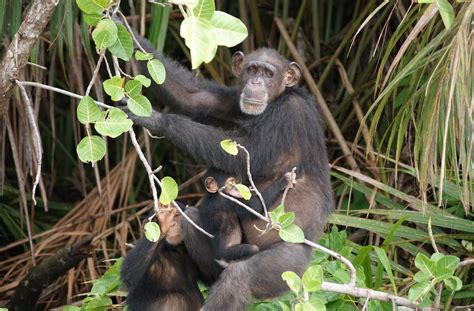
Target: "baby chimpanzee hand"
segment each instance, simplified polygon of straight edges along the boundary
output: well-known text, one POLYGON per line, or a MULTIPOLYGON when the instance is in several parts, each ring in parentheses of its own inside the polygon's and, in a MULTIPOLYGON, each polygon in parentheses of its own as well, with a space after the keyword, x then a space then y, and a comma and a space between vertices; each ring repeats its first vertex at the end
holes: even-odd
POLYGON ((182 242, 183 238, 182 237, 182 230, 180 220, 180 215, 176 208, 169 208, 158 212, 157 217, 159 225, 161 230, 162 236, 164 236, 167 242, 172 245, 176 245, 182 242))

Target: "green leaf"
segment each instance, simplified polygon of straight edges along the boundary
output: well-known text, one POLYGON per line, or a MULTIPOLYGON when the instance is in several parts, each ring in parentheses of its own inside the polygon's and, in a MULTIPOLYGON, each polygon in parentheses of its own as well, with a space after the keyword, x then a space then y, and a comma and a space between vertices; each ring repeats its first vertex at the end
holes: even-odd
POLYGON ((439 258, 436 262, 436 267, 437 269, 441 268, 445 268, 451 270, 453 274, 455 270, 459 264, 460 260, 458 257, 450 255, 444 255, 443 257, 439 258))
POLYGON ((106 150, 106 146, 104 140, 98 136, 93 135, 89 136, 83 138, 79 144, 77 145, 76 150, 80 160, 85 163, 90 162, 95 162, 101 160, 105 156, 106 150))
POLYGON ((232 47, 242 42, 248 35, 248 31, 245 25, 242 21, 235 17, 226 13, 220 11, 216 11, 210 20, 215 32, 216 40, 217 45, 232 47))
POLYGON ((118 29, 115 23, 110 19, 102 19, 97 25, 93 32, 92 31, 92 36, 96 45, 96 48, 100 50, 113 46, 117 40, 118 29))
POLYGON ((251 196, 251 192, 249 188, 245 185, 241 184, 236 184, 235 186, 239 192, 240 195, 246 200, 250 200, 251 196))
POLYGON ((461 279, 455 276, 453 276, 449 278, 445 280, 444 279, 444 283, 449 290, 454 292, 460 290, 462 287, 462 283, 461 279))
POLYGON ((115 76, 103 82, 104 91, 110 96, 113 101, 117 101, 121 100, 124 96, 124 92, 125 92, 123 87, 125 80, 125 79, 119 76, 115 76))
POLYGON ((148 71, 153 80, 158 84, 162 84, 165 80, 166 76, 166 71, 164 65, 159 61, 160 60, 154 59, 149 61, 148 60, 147 67, 148 71))
POLYGON ((284 207, 283 204, 279 204, 278 206, 271 211, 269 213, 270 219, 273 221, 271 222, 277 223, 280 216, 283 215, 284 211, 284 207))
POLYGON ((293 223, 295 219, 295 213, 293 212, 288 212, 281 214, 278 218, 277 222, 283 227, 287 227, 293 223))
POLYGON ((374 246, 374 250, 378 258, 386 271, 392 285, 395 294, 397 294, 397 288, 395 282, 395 281, 391 267, 390 261, 384 249, 377 247, 374 246))
POLYGON ((326 309, 326 307, 324 303, 320 298, 316 297, 312 297, 307 301, 303 302, 303 311, 325 311, 326 309))
POLYGON ((449 29, 452 25, 454 21, 455 17, 454 10, 450 3, 446 0, 435 0, 444 24, 447 29, 449 29))
POLYGON ((117 108, 113 108, 108 111, 107 117, 104 117, 100 120, 95 123, 95 127, 96 131, 103 135, 111 137, 111 138, 115 138, 127 131, 132 127, 133 123, 132 121, 128 119, 127 114, 121 110, 117 108))
POLYGON ((132 96, 140 95, 142 90, 142 84, 140 81, 136 80, 129 80, 125 85, 125 90, 127 93, 129 97, 134 97, 132 96))
POLYGON ((202 62, 208 63, 213 59, 217 50, 216 36, 212 24, 207 20, 195 17, 188 17, 183 20, 180 29, 180 34, 185 40, 186 46, 190 49, 191 55, 192 69, 197 69, 202 62))
POLYGON ((294 272, 290 271, 287 271, 282 273, 282 278, 287 284, 291 291, 298 295, 302 288, 302 282, 299 276, 294 272))
POLYGON ((134 80, 139 81, 143 86, 148 87, 151 85, 151 80, 143 75, 138 75, 134 77, 134 80))
MULTIPOLYGON (((79 311, 82 309, 76 306, 67 306, 62 310, 65 311, 79 311)), ((4 308, 0 308, 0 311, 8 311, 8 309, 4 308)))
POLYGON ((149 241, 154 242, 158 242, 161 234, 161 231, 159 225, 155 222, 149 222, 145 224, 144 228, 144 232, 145 236, 149 241))
POLYGON ((304 273, 302 277, 302 281, 304 288, 306 292, 311 292, 320 291, 323 280, 323 271, 321 266, 317 265, 313 266, 310 266, 304 273))
POLYGON ((84 21, 90 26, 96 26, 100 20, 101 20, 103 16, 100 14, 84 14, 83 17, 84 21))
POLYGON ((168 2, 177 5, 184 5, 188 6, 193 7, 197 4, 198 0, 168 0, 168 2))
POLYGON ((114 45, 109 48, 109 51, 115 56, 123 60, 128 61, 130 60, 133 54, 133 43, 132 38, 129 32, 125 26, 121 25, 117 25, 118 32, 117 33, 117 40, 114 45))
POLYGON ((296 243, 303 243, 304 241, 304 233, 302 229, 295 224, 292 224, 288 226, 280 229, 279 231, 279 235, 281 239, 287 242, 296 243))
POLYGON ((418 271, 414 276, 413 279, 417 282, 423 282, 430 281, 433 277, 431 275, 427 274, 426 273, 422 271, 418 271))
POLYGON ((167 176, 162 179, 161 192, 159 199, 160 203, 164 205, 168 205, 176 199, 178 194, 178 186, 175 180, 171 177, 167 176))
POLYGON ((79 103, 77 107, 77 117, 80 123, 85 124, 93 123, 99 120, 103 115, 99 108, 93 99, 89 96, 85 96, 79 103))
POLYGON ((112 302, 111 298, 108 297, 103 295, 98 295, 100 296, 91 297, 87 297, 84 301, 82 308, 87 311, 93 311, 106 310, 106 306, 107 307, 111 306, 113 302, 112 302))
POLYGON ((220 142, 221 148, 228 153, 235 156, 236 154, 237 156, 238 152, 237 142, 230 139, 225 139, 220 142))
POLYGON ((153 59, 153 55, 150 53, 143 53, 142 51, 138 50, 137 50, 135 54, 135 56, 136 60, 141 61, 147 61, 153 59))
POLYGON ((141 95, 136 95, 134 96, 129 98, 127 102, 127 106, 129 110, 133 113, 138 116, 146 117, 151 116, 152 112, 152 107, 150 102, 145 96, 141 95))
POLYGON ((206 19, 210 19, 213 15, 215 11, 215 5, 214 0, 199 0, 195 6, 194 5, 193 14, 194 16, 199 18, 206 19))
POLYGON ((101 277, 93 282, 92 288, 90 292, 91 294, 100 295, 105 295, 113 292, 117 290, 121 287, 120 271, 123 260, 123 258, 119 258, 101 277))
POLYGON ((433 286, 431 282, 421 282, 412 286, 409 291, 408 298, 411 302, 417 301, 424 298, 424 296, 428 295, 433 286))
POLYGON ((415 258, 415 266, 425 273, 426 274, 430 274, 428 275, 434 276, 435 263, 428 258, 427 256, 422 253, 418 253, 415 258))
POLYGON ((87 14, 101 14, 109 5, 109 0, 76 0, 76 3, 78 7, 79 7, 81 11, 87 14))

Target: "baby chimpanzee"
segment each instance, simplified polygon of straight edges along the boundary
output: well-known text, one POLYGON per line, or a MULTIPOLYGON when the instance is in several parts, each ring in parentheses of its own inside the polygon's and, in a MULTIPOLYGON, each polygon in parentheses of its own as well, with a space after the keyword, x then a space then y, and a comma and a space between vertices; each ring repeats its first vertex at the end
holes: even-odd
MULTIPOLYGON (((210 168, 205 175, 205 186, 209 194, 200 205, 199 212, 200 216, 206 223, 204 227, 210 233, 215 236, 211 243, 214 257, 221 265, 226 266, 228 262, 243 259, 251 256, 259 251, 258 246, 244 243, 245 239, 242 232, 239 217, 229 206, 238 204, 218 194, 219 190, 237 199, 243 203, 254 208, 263 204, 255 193, 248 201, 243 200, 238 190, 236 189, 235 184, 240 183, 237 179, 218 169, 210 168)), ((273 206, 281 196, 283 191, 287 186, 292 187, 295 181, 296 177, 294 173, 290 172, 274 182, 261 192, 264 201, 267 206, 273 206)))
POLYGON ((179 213, 175 209, 159 212, 157 216, 162 234, 158 243, 149 242, 146 238, 141 238, 135 247, 128 252, 122 265, 121 277, 129 291, 126 301, 129 311, 198 311, 203 303, 203 298, 197 285, 198 273, 196 265, 186 253, 186 249, 182 241, 182 233, 179 213))

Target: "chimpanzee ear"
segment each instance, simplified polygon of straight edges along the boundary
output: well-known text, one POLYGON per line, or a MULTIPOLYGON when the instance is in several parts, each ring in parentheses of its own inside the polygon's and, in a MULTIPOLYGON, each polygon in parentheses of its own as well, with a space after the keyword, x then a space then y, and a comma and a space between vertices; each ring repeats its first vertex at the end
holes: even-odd
POLYGON ((234 75, 239 76, 241 72, 242 68, 243 65, 245 60, 245 56, 243 52, 239 51, 238 51, 234 53, 232 57, 232 70, 234 74, 234 75))
POLYGON ((287 70, 285 76, 286 87, 291 87, 295 85, 299 82, 300 79, 302 74, 302 71, 299 65, 295 62, 292 62, 288 65, 287 70))

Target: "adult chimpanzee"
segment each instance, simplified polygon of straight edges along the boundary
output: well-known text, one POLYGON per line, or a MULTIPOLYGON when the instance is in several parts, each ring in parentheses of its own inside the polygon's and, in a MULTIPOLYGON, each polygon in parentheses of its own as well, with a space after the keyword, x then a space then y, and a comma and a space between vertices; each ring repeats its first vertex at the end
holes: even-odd
MULTIPOLYGON (((208 169, 205 175, 205 188, 209 193, 200 204, 199 212, 200 218, 206 220, 205 230, 214 235, 212 243, 213 258, 219 260, 219 263, 225 266, 230 262, 242 259, 253 255, 260 250, 256 245, 242 243, 243 239, 240 221, 237 214, 228 206, 235 203, 217 193, 220 189, 236 199, 241 198, 240 194, 234 185, 240 182, 234 176, 228 176, 225 172, 215 169, 208 169)), ((263 201, 270 206, 276 203, 282 191, 287 187, 294 187, 293 181, 297 175, 291 172, 286 174, 277 181, 273 183, 262 192, 263 201)), ((258 197, 254 195, 248 201, 240 200, 244 203, 251 206, 261 205, 262 203, 258 197)))
POLYGON ((146 238, 142 238, 134 248, 128 253, 122 265, 121 278, 129 290, 128 296, 126 300, 129 310, 152 311, 196 311, 202 306, 203 300, 202 296, 197 285, 198 273, 196 266, 186 252, 185 247, 182 243, 182 232, 178 213, 176 210, 160 212, 157 216, 162 234, 158 243, 149 242, 146 238))
MULTIPOLYGON (((201 159, 211 168, 215 168, 243 180, 246 175, 246 158, 244 152, 232 157, 220 148, 220 141, 231 138, 247 148, 250 154, 251 172, 258 188, 263 190, 296 166, 301 173, 295 187, 289 192, 285 202, 285 210, 295 212, 296 218, 295 223, 303 228, 306 238, 313 240, 319 236, 333 205, 322 121, 312 98, 306 91, 296 87, 302 71, 298 65, 285 59, 274 50, 265 48, 253 52, 246 57, 240 52, 235 53, 232 60, 233 72, 237 75, 239 83, 234 87, 228 87, 194 77, 189 71, 159 53, 154 53, 164 64, 167 71, 166 81, 159 89, 163 102, 173 107, 178 114, 166 114, 154 111, 150 118, 131 116, 135 124, 145 127, 153 134, 166 136, 174 145, 191 155, 201 159)), ((307 245, 282 242, 275 230, 262 235, 258 228, 265 228, 265 223, 241 207, 228 203, 227 207, 239 216, 245 244, 257 245, 260 251, 249 258, 231 263, 223 272, 213 258, 211 240, 186 222, 182 222, 184 242, 188 252, 199 268, 201 279, 210 283, 216 281, 204 306, 204 310, 243 310, 252 300, 274 297, 286 291, 287 287, 281 278, 282 272, 290 270, 301 274, 309 264, 310 250, 307 245)), ((189 208, 186 212, 195 222, 205 227, 209 220, 201 218, 198 208, 189 208)), ((250 207, 261 213, 263 206, 256 204, 250 207)), ((142 39, 142 46, 151 51, 150 45, 142 39)))

